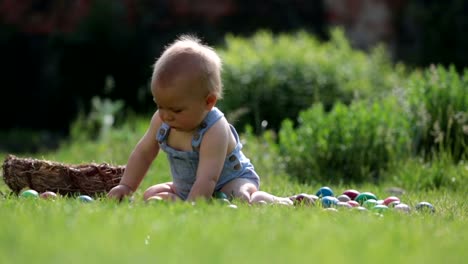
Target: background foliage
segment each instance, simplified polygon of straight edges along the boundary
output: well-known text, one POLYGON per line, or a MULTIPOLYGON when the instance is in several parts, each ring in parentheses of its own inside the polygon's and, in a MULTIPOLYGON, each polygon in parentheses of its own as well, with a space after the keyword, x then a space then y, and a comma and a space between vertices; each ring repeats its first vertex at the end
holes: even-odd
POLYGON ((386 52, 384 47, 377 47, 368 53, 353 49, 350 45, 341 29, 337 28, 331 31, 331 39, 324 43, 312 35, 305 32, 275 35, 267 31, 261 31, 248 38, 230 35, 226 36, 226 47, 220 50, 220 54, 224 62, 223 79, 226 91, 224 100, 219 103, 227 113, 234 113, 229 120, 241 128, 248 124, 253 125, 255 133, 259 133, 266 127, 262 123, 268 122, 268 128, 277 131, 283 119, 288 118, 294 120, 300 111, 308 108, 311 104, 320 102, 326 111, 330 110, 336 102, 348 104, 355 99, 377 96, 391 87, 397 75, 386 52))

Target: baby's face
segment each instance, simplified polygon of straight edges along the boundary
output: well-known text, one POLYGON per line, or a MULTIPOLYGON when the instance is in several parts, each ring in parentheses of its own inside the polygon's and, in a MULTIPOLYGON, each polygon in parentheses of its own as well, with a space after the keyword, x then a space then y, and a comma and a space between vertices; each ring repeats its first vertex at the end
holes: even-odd
POLYGON ((164 81, 156 80, 152 86, 152 91, 155 103, 157 104, 160 117, 166 123, 173 129, 180 131, 189 132, 197 129, 200 124, 211 107, 211 106, 208 107, 207 101, 208 93, 204 92, 201 81, 188 74, 181 74, 169 81, 164 81))

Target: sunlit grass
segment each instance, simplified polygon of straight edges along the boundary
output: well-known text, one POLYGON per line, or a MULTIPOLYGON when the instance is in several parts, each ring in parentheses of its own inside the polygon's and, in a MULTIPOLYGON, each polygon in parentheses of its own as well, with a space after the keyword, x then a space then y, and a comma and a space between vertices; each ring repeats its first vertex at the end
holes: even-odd
MULTIPOLYGON (((82 203, 72 198, 60 198, 54 201, 46 200, 31 200, 12 197, 0 201, 0 209, 2 213, 0 235, 0 263, 61 263, 103 263, 179 262, 202 263, 289 263, 314 260, 327 263, 349 262, 354 263, 444 263, 460 263, 468 256, 465 249, 467 233, 465 226, 468 208, 462 197, 444 195, 431 197, 437 209, 435 214, 410 213, 404 214, 391 211, 380 216, 374 213, 342 210, 336 213, 325 211, 320 207, 251 206, 237 202, 238 208, 234 209, 218 203, 201 203, 194 205, 187 203, 166 204, 147 204, 138 199, 131 203, 118 204, 104 199, 89 203, 82 203)), ((418 194, 424 197, 413 195, 407 199, 419 200, 433 194, 418 194)))
MULTIPOLYGON (((142 201, 142 193, 150 185, 170 179, 168 164, 163 153, 151 167, 147 176, 136 193, 134 202, 118 203, 108 200, 103 196, 96 199, 94 203, 82 203, 72 198, 59 197, 55 200, 25 199, 9 194, 9 189, 0 181, 0 249, 0 263, 246 263, 297 263, 302 262, 347 263, 463 263, 468 257, 466 249, 468 231, 466 227, 468 216, 467 187, 460 187, 455 190, 447 189, 420 190, 407 186, 401 186, 407 191, 398 197, 413 208, 418 202, 427 201, 433 204, 437 211, 433 214, 424 214, 413 210, 410 214, 398 213, 391 210, 381 216, 374 213, 340 209, 336 212, 324 211, 319 204, 315 207, 253 206, 236 201, 237 209, 228 208, 226 204, 216 203, 170 203, 147 204, 142 201)), ((137 129, 117 130, 104 139, 94 141, 72 141, 64 143, 59 150, 34 154, 13 154, 68 163, 105 162, 117 165, 125 164, 128 155, 144 129, 144 124, 137 129)), ((262 178, 262 189, 284 197, 302 192, 313 194, 322 186, 318 183, 301 184, 292 180, 274 161, 266 159, 268 148, 249 141, 244 150, 254 162, 262 178)), ((349 188, 372 192, 382 199, 392 194, 386 189, 394 183, 388 182, 377 185, 369 183, 329 186, 338 194, 349 188)))

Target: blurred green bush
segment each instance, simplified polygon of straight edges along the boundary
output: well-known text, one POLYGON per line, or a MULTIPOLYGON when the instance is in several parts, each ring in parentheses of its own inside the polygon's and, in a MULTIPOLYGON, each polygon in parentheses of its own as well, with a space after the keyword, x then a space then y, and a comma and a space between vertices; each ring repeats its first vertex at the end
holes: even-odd
POLYGON ((325 112, 323 104, 319 103, 300 113, 298 118, 299 126, 295 129, 292 121, 288 119, 283 122, 279 134, 279 143, 282 157, 286 165, 288 173, 302 182, 331 182, 338 183, 361 182, 375 182, 380 180, 381 174, 396 160, 407 158, 411 153, 411 123, 400 104, 397 96, 389 96, 375 101, 369 100, 358 100, 347 106, 342 103, 337 103, 330 112, 325 112))
POLYGON ((302 31, 292 34, 279 34, 275 35, 267 31, 260 31, 249 38, 227 35, 225 39, 225 47, 217 49, 224 62, 223 77, 225 92, 225 98, 219 103, 224 111, 233 114, 227 118, 239 128, 253 124, 256 135, 266 128, 278 131, 282 120, 288 118, 294 120, 300 111, 305 109, 314 103, 320 102, 326 111, 330 110, 337 101, 348 105, 352 100, 359 98, 366 98, 378 95, 392 87, 393 81, 398 79, 384 47, 380 46, 367 53, 353 49, 347 40, 342 29, 336 28, 331 30, 331 37, 329 41, 322 42, 312 35, 302 31))
POLYGON ((406 89, 410 110, 413 127, 413 137, 415 150, 425 158, 429 158, 435 154, 443 152, 450 154, 452 158, 456 161, 468 158, 468 69, 465 69, 464 74, 459 74, 456 70, 454 66, 446 67, 439 65, 433 65, 420 71, 414 71, 408 79, 406 89))

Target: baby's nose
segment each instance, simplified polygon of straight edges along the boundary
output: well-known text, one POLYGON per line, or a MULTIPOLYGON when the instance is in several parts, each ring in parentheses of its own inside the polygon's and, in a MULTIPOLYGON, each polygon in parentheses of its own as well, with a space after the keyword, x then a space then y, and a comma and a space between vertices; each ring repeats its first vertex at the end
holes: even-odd
POLYGON ((172 121, 174 119, 173 115, 169 113, 170 112, 164 110, 160 110, 160 115, 162 120, 165 121, 172 121))

